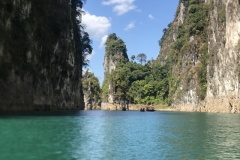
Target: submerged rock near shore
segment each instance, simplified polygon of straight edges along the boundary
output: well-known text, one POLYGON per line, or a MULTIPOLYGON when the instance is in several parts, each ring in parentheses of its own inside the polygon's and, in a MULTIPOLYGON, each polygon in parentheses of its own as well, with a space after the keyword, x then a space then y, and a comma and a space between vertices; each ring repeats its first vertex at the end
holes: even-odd
POLYGON ((80 42, 79 28, 76 19, 76 7, 78 2, 71 0, 56 0, 52 1, 46 0, 27 0, 23 1, 17 0, 1 0, 0 5, 0 82, 0 111, 21 111, 44 110, 56 110, 79 109, 84 109, 83 96, 81 84, 82 66, 82 57, 78 50, 80 42))

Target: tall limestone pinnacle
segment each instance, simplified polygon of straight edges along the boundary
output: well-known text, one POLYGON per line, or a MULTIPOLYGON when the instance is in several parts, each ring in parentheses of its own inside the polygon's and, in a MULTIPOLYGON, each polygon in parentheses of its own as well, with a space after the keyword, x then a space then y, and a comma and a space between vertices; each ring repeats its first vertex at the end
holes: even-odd
POLYGON ((103 92, 102 96, 103 102, 114 103, 115 99, 114 98, 115 90, 114 86, 114 82, 111 82, 111 77, 110 75, 112 71, 116 69, 117 64, 122 61, 128 61, 128 58, 126 46, 122 39, 118 38, 115 33, 109 35, 106 42, 105 51, 104 64, 103 64, 105 72, 104 73, 103 92))

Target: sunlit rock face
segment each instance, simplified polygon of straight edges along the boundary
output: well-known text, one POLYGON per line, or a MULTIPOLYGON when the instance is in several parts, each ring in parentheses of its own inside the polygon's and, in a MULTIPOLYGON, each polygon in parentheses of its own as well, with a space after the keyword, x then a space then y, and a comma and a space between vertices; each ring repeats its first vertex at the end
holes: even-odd
MULTIPOLYGON (((117 61, 114 61, 112 56, 105 56, 104 61, 104 65, 103 63, 104 69, 104 80, 108 81, 108 75, 114 70, 115 70, 117 63, 117 61)), ((108 92, 109 90, 108 94, 109 93, 105 100, 105 102, 113 103, 114 99, 114 93, 113 84, 111 83, 106 84, 108 85, 108 92)))
POLYGON ((105 100, 103 101, 105 102, 112 103, 110 104, 114 103, 115 99, 114 95, 115 93, 114 82, 111 82, 109 78, 109 76, 112 72, 113 71, 115 70, 117 65, 121 59, 127 57, 127 55, 125 55, 122 51, 118 51, 110 54, 106 54, 104 60, 104 65, 103 63, 104 69, 104 81, 107 81, 108 89, 108 94, 105 100))
POLYGON ((83 97, 81 85, 82 65, 81 56, 77 54, 75 43, 76 31, 74 28, 75 18, 72 13, 74 9, 69 0, 56 0, 52 1, 46 0, 1 0, 0 5, 0 78, 0 111, 20 111, 43 110, 55 110, 78 109, 84 109, 83 97))
MULTIPOLYGON (((240 80, 240 37, 240 1, 226 0, 207 0, 200 2, 203 4, 209 9, 207 17, 208 18, 207 31, 207 57, 206 91, 204 97, 200 98, 199 91, 199 78, 202 78, 197 73, 197 67, 202 65, 200 60, 202 56, 196 48, 201 48, 201 43, 194 34, 190 37, 188 42, 193 43, 194 45, 182 53, 176 53, 177 57, 175 61, 173 61, 171 71, 176 83, 172 83, 170 87, 175 88, 172 92, 172 101, 171 105, 182 111, 194 111, 215 112, 236 113, 240 113, 240 106, 239 95, 240 90, 239 86, 240 80)), ((176 17, 166 32, 161 44, 161 50, 158 59, 162 65, 166 65, 171 55, 170 53, 174 53, 173 44, 176 44, 179 29, 183 26, 190 9, 186 7, 188 1, 180 1, 176 17)))
POLYGON ((210 59, 208 67, 208 84, 206 100, 206 105, 203 109, 210 112, 231 112, 233 113, 240 112, 239 90, 240 74, 240 35, 240 6, 239 1, 225 0, 209 0, 206 2, 214 5, 213 9, 210 13, 209 36, 209 51, 210 59))
POLYGON ((116 70, 117 66, 120 62, 127 62, 129 61, 127 53, 127 49, 125 44, 123 40, 120 38, 114 33, 113 33, 109 35, 108 36, 105 46, 105 53, 103 66, 104 68, 104 79, 102 87, 102 100, 103 102, 101 107, 104 108, 108 103, 113 104, 120 100, 116 98, 116 92, 117 88, 115 83, 117 83, 112 80, 112 77, 115 75, 112 75, 114 70, 116 70))
POLYGON ((176 14, 175 18, 173 22, 169 24, 168 29, 165 33, 163 40, 162 38, 161 50, 159 55, 157 59, 163 65, 168 65, 169 61, 175 53, 175 60, 171 64, 171 71, 173 76, 171 76, 175 79, 174 83, 170 84, 171 90, 175 84, 175 91, 171 91, 170 95, 172 99, 171 105, 176 108, 183 111, 196 111, 198 108, 200 102, 199 97, 197 93, 198 86, 197 81, 198 81, 198 77, 196 73, 196 68, 201 66, 200 58, 202 54, 197 51, 196 46, 200 43, 197 36, 192 36, 188 38, 187 42, 189 45, 189 47, 180 53, 179 51, 174 50, 174 46, 179 38, 179 32, 186 24, 186 18, 189 14, 187 4, 180 1, 176 14))

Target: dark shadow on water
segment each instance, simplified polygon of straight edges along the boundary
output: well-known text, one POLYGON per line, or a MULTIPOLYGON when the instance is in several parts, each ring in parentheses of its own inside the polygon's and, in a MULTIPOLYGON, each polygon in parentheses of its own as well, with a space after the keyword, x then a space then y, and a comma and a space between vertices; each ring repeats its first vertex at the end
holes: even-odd
POLYGON ((11 112, 0 112, 0 118, 3 117, 21 116, 77 116, 84 115, 83 113, 86 111, 74 110, 70 110, 72 111, 66 110, 68 111, 27 111, 11 112))

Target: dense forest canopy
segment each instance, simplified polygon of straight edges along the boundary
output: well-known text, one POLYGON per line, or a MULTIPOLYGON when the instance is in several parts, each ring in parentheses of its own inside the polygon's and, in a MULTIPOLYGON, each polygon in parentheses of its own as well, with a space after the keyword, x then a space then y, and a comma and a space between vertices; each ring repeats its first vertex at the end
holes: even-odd
MULTIPOLYGON (((116 102, 122 100, 126 100, 131 103, 142 104, 164 104, 168 102, 168 81, 162 79, 167 76, 168 72, 166 66, 162 66, 155 61, 147 61, 147 56, 143 53, 138 53, 140 54, 131 56, 131 62, 127 59, 123 60, 125 56, 118 58, 121 60, 117 61, 115 69, 108 73, 107 77, 103 85, 103 97, 109 94, 109 85, 112 85, 113 89, 112 93, 116 102)), ((126 51, 125 45, 123 41, 117 37, 115 33, 112 33, 109 37, 106 43, 106 53, 105 57, 111 57, 115 60, 118 56, 117 51, 122 51, 125 55, 126 51)))
MULTIPOLYGON (((152 104, 171 104, 176 97, 182 95, 182 90, 179 90, 180 85, 192 86, 189 83, 196 82, 198 96, 201 100, 205 98, 207 86, 207 63, 208 57, 207 50, 208 46, 207 39, 208 13, 210 6, 204 3, 200 0, 181 0, 180 2, 186 7, 183 12, 184 18, 182 24, 178 24, 175 22, 169 24, 168 27, 163 30, 164 35, 159 42, 163 54, 167 55, 166 58, 160 56, 157 60, 147 61, 147 54, 141 53, 131 56, 131 61, 120 61, 116 64, 116 68, 108 76, 109 83, 103 83, 103 94, 108 95, 108 84, 112 81, 113 93, 116 100, 125 99, 130 101, 131 103, 152 104), (195 57, 193 62, 183 59, 186 56, 190 57, 193 52, 195 57), (173 34, 174 40, 169 41, 173 34), (187 63, 188 67, 183 66, 183 63, 187 63), (164 50, 167 46, 168 50, 164 50)), ((125 44, 120 38, 119 40, 114 32, 108 37, 106 44, 106 57, 113 56, 113 60, 116 56, 115 53, 119 50, 123 51, 124 55, 126 53, 125 44)), ((180 4, 176 14, 176 19, 180 11, 180 4)), ((186 89, 189 87, 183 87, 186 89)))

